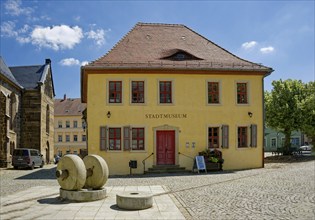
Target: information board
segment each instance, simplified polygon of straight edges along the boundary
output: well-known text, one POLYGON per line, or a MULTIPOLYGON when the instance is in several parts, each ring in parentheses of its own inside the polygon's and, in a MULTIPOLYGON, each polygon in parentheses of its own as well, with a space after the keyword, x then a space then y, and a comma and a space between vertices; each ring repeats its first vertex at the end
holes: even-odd
POLYGON ((207 172, 205 163, 204 158, 203 156, 196 156, 195 160, 196 162, 198 172, 199 174, 199 170, 205 170, 206 174, 207 172))

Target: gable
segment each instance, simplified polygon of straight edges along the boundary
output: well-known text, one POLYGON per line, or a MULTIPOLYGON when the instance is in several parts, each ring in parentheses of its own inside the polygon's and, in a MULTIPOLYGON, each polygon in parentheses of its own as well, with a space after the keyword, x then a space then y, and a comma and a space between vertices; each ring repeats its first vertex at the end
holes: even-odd
POLYGON ((55 94, 54 93, 54 89, 52 80, 52 76, 49 70, 49 73, 48 73, 44 82, 44 91, 45 95, 46 95, 51 98, 53 98, 55 94))

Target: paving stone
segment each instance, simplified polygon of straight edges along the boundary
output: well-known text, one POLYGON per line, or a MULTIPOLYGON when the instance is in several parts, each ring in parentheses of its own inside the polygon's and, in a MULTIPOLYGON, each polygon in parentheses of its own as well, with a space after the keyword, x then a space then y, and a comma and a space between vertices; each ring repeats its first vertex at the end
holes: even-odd
MULTIPOLYGON (((153 208, 139 211, 138 219, 176 219, 180 218, 193 219, 291 219, 307 220, 315 219, 315 172, 315 161, 294 163, 268 163, 265 168, 239 171, 227 171, 215 173, 199 174, 185 174, 169 175, 165 174, 136 176, 118 176, 114 178, 109 178, 105 186, 108 193, 114 195, 131 187, 144 191, 155 192, 153 208), (169 204, 169 199, 177 211, 168 212, 163 204, 169 204), (167 215, 171 213, 178 213, 177 217, 167 215), (167 200, 163 200, 163 195, 167 200)), ((24 179, 23 175, 28 176, 36 170, 20 170, 1 170, 0 176, 1 196, 1 207, 0 211, 1 220, 20 216, 28 212, 35 205, 41 205, 43 213, 50 213, 46 218, 57 219, 58 207, 63 207, 58 211, 72 211, 65 208, 76 207, 78 211, 87 203, 68 203, 57 199, 58 195, 54 195, 53 189, 59 190, 57 181, 49 178, 52 174, 47 174, 41 179, 24 179), (25 197, 30 199, 35 196, 36 200, 25 201, 25 197), (32 189, 36 185, 41 192, 32 189), (41 197, 44 193, 48 197, 41 197), (15 208, 20 207, 20 212, 15 208)), ((94 219, 113 219, 118 218, 115 198, 107 197, 102 203, 98 203, 99 210, 95 212, 94 219)), ((48 166, 47 171, 54 172, 52 168, 48 166)))

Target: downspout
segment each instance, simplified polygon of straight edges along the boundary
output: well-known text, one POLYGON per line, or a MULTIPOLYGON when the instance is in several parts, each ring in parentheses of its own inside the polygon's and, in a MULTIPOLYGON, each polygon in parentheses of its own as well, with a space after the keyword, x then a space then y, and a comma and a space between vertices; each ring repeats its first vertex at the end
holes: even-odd
POLYGON ((265 77, 269 76, 274 70, 271 68, 270 67, 270 71, 265 74, 262 79, 262 103, 263 117, 262 115, 263 123, 263 130, 262 147, 262 167, 263 169, 265 164, 264 161, 264 148, 265 132, 265 118, 266 120, 265 113, 265 108, 264 91, 264 81, 265 77))
POLYGON ((262 168, 264 168, 264 148, 265 132, 265 107, 264 92, 264 79, 266 76, 265 74, 263 78, 262 76, 262 102, 263 114, 262 118, 263 116, 263 131, 262 146, 262 168))

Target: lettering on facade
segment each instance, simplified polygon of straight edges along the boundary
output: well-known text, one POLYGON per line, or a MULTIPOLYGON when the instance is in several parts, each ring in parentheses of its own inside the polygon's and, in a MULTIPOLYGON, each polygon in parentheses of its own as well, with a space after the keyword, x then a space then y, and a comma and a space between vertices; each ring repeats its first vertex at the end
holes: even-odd
POLYGON ((148 119, 182 119, 187 118, 187 114, 145 114, 145 118, 148 119))

